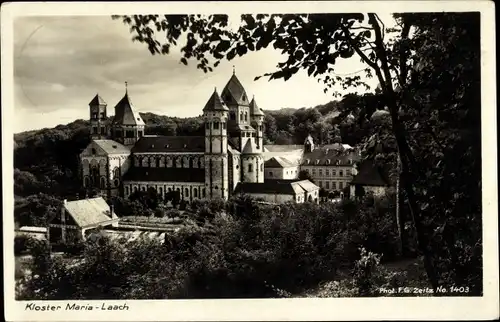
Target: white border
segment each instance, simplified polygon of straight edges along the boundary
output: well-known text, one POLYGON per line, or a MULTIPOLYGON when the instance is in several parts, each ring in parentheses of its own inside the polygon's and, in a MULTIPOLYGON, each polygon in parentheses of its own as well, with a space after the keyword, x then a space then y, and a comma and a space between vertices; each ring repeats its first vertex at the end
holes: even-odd
MULTIPOLYGON (((189 320, 347 320, 371 319, 384 320, 404 319, 411 320, 424 319, 443 320, 490 319, 498 318, 499 311, 498 282, 498 241, 496 121, 496 80, 494 3, 489 1, 393 1, 297 2, 293 1, 279 2, 184 2, 154 3, 150 2, 54 3, 6 3, 2 4, 1 21, 2 113, 4 244, 11 247, 4 247, 4 273, 6 321, 76 321, 105 320, 113 321, 156 320, 182 321, 189 320), (126 302, 131 310, 110 313, 95 311, 72 312, 68 311, 52 312, 36 312, 24 310, 25 303, 14 301, 13 220, 8 214, 13 213, 13 132, 11 123, 13 111, 13 18, 20 16, 142 14, 157 12, 182 13, 226 13, 230 14, 276 12, 300 13, 305 12, 404 12, 481 11, 482 133, 483 201, 484 283, 484 296, 480 298, 433 298, 311 299, 206 300, 136 301, 106 301, 107 304, 126 302)), ((78 304, 92 303, 97 306, 104 301, 82 301, 78 304)), ((66 300, 59 305, 66 305, 66 300)))

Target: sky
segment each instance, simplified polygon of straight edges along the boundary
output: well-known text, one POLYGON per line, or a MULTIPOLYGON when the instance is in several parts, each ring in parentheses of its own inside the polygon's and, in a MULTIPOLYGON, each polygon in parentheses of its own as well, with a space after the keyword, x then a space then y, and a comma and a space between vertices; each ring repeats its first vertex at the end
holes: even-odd
MULTIPOLYGON (((210 74, 196 69, 194 60, 187 66, 179 62, 180 56, 179 46, 168 55, 151 55, 145 45, 131 40, 132 36, 128 27, 119 20, 113 20, 108 16, 37 16, 17 18, 14 22, 14 111, 15 117, 14 132, 51 127, 89 117, 88 104, 97 93, 107 102, 108 115, 114 114, 114 107, 124 94, 126 81, 132 103, 139 112, 150 112, 162 115, 182 117, 198 116, 215 88, 221 91, 231 76, 233 68, 249 96, 254 96, 258 105, 266 111, 288 107, 294 108, 311 107, 334 100, 331 91, 325 95, 322 84, 302 71, 287 81, 279 80, 269 81, 264 77, 254 82, 254 77, 276 70, 276 64, 286 58, 271 47, 267 49, 245 55, 230 61, 224 61, 210 74)), ((357 57, 344 61, 336 66, 336 73, 345 74, 359 71, 365 67, 357 57)), ((372 88, 376 88, 376 82, 372 79, 372 88)))

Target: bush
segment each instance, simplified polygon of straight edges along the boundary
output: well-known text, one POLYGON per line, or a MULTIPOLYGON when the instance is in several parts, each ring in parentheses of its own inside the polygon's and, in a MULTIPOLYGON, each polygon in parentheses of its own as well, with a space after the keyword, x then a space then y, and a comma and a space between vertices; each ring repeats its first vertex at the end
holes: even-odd
POLYGON ((20 255, 28 250, 31 240, 31 238, 27 236, 23 235, 19 236, 15 236, 14 241, 14 254, 17 255, 15 256, 20 255))

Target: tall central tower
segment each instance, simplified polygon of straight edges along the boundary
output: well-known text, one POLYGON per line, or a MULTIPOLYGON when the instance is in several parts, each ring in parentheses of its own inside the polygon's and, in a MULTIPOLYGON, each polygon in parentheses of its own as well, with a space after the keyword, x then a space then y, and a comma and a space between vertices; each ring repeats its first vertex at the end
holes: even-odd
POLYGON ((221 98, 216 89, 204 107, 203 112, 205 123, 205 185, 209 198, 221 198, 227 200, 229 192, 228 168, 227 133, 227 125, 229 110, 221 98))

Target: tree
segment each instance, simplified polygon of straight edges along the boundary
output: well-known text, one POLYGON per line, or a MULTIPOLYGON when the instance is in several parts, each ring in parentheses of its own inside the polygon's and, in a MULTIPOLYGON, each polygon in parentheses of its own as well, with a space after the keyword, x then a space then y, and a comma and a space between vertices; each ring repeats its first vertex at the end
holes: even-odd
POLYGON ((308 180, 314 183, 314 181, 310 173, 306 170, 300 170, 298 175, 298 179, 303 180, 308 180))
MULTIPOLYGON (((277 65, 278 70, 265 74, 270 79, 281 79, 287 80, 300 70, 306 70, 309 76, 317 77, 325 83, 325 92, 336 84, 340 84, 343 88, 367 86, 358 74, 342 76, 333 74, 336 61, 356 56, 366 64, 365 77, 377 77, 380 86, 378 92, 390 115, 390 133, 396 148, 396 158, 400 163, 400 176, 401 186, 407 201, 407 208, 417 236, 419 248, 423 255, 427 274, 434 290, 442 283, 453 284, 453 278, 448 279, 446 273, 437 271, 434 255, 437 245, 433 245, 433 235, 426 232, 442 226, 430 224, 425 200, 429 200, 428 190, 421 187, 433 177, 428 175, 427 164, 421 162, 415 151, 419 149, 418 142, 409 136, 409 124, 404 117, 416 113, 423 119, 433 116, 439 120, 444 120, 461 111, 455 107, 448 113, 442 106, 453 107, 446 101, 441 101, 428 92, 426 99, 438 104, 430 104, 429 113, 420 113, 420 100, 411 97, 413 83, 421 77, 433 75, 428 80, 434 84, 426 88, 438 89, 438 96, 443 98, 450 93, 445 88, 454 88, 456 97, 477 90, 466 86, 447 86, 453 83, 469 83, 461 74, 465 70, 479 71, 479 65, 475 55, 478 51, 479 27, 478 14, 439 13, 435 14, 394 14, 396 27, 387 29, 377 14, 350 13, 346 14, 272 14, 242 15, 240 27, 235 31, 228 25, 228 17, 224 15, 203 16, 199 15, 131 16, 118 17, 131 27, 135 40, 145 43, 152 54, 168 54, 172 45, 176 45, 182 34, 187 34, 185 46, 181 49, 183 56, 180 61, 187 66, 189 59, 198 60, 197 67, 205 72, 213 71, 223 58, 230 60, 249 52, 272 46, 283 53, 288 58, 277 65), (445 66, 451 75, 442 82, 432 68, 445 66), (153 28, 166 35, 164 44, 158 41, 153 28), (466 54, 461 56, 454 50, 460 46, 466 54), (466 26, 465 21, 473 24, 472 29, 466 26), (316 39, 322 40, 319 44, 316 39)), ((412 122, 424 128, 438 146, 443 141, 437 138, 431 126, 425 126, 419 122, 412 122)), ((444 206, 435 202, 434 206, 439 207, 445 212, 450 207, 457 209, 455 204, 444 206)), ((300 123, 302 132, 310 129, 307 123, 300 123)), ((471 102, 478 103, 478 98, 471 94, 471 102)), ((453 270, 453 266, 447 266, 446 270, 453 270)), ((457 236, 449 238, 450 244, 457 236)), ((436 156, 443 152, 434 151, 436 156)), ((436 197, 440 194, 434 191, 436 197)))

